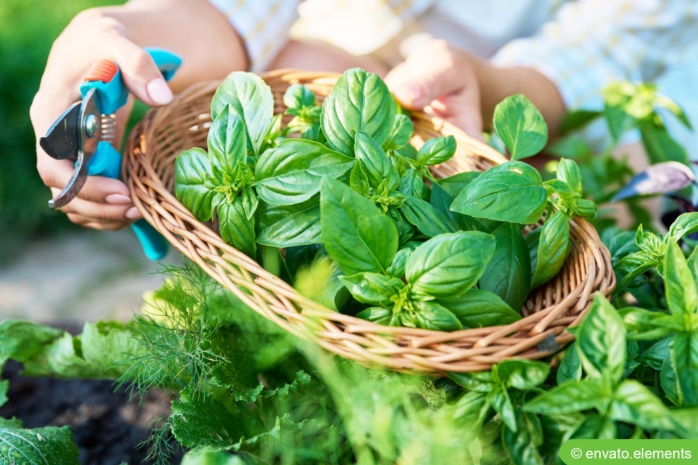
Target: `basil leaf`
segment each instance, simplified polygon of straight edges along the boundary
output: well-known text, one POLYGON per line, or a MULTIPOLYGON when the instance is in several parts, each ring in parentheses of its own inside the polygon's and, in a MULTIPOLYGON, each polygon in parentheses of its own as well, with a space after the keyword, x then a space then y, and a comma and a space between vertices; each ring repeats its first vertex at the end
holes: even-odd
POLYGON ((404 276, 406 267, 407 260, 414 250, 418 247, 419 243, 417 242, 409 242, 398 250, 390 266, 387 271, 389 275, 397 278, 401 278, 404 276))
POLYGON ((448 377, 460 386, 464 388, 468 391, 484 393, 489 393, 494 389, 494 385, 491 371, 485 371, 483 372, 460 373, 452 372, 448 372, 448 377))
MULTIPOLYGON (((670 350, 669 357, 665 358, 660 371, 660 384, 668 400, 676 405, 680 405, 683 404, 684 400, 677 373, 676 354, 674 350, 670 350)), ((673 337, 672 339, 672 347, 673 345, 673 337)))
POLYGON ((493 118, 493 125, 497 134, 502 140, 509 150, 512 160, 519 160, 536 154, 544 148, 548 139, 548 129, 543 117, 537 108, 522 94, 516 94, 506 98, 495 107, 493 118))
POLYGON ((644 429, 653 430, 659 429, 671 431, 675 429, 675 425, 667 408, 650 390, 639 382, 635 380, 625 379, 618 387, 615 393, 608 412, 609 417, 617 421, 625 422, 639 426, 644 429))
POLYGON ((428 237, 433 237, 443 233, 451 233, 457 230, 453 223, 445 216, 423 199, 412 196, 408 196, 402 206, 401 211, 407 220, 419 230, 423 234, 428 237))
POLYGON ((386 192, 391 192, 397 188, 400 182, 400 177, 394 168, 390 160, 378 143, 362 131, 356 131, 355 142, 355 156, 360 162, 366 175, 369 186, 375 189, 384 184, 386 192))
POLYGON ((356 317, 376 323, 381 325, 388 326, 392 325, 393 319, 392 310, 384 308, 378 307, 371 307, 360 312, 356 314, 356 317))
POLYGON ((671 99, 665 96, 658 94, 654 94, 654 102, 657 107, 665 109, 669 111, 688 129, 692 129, 692 125, 690 121, 682 108, 675 102, 671 99))
POLYGON ((602 294, 596 293, 591 308, 581 324, 577 336, 577 343, 583 356, 582 361, 585 370, 591 377, 596 378, 602 375, 608 375, 608 379, 615 382, 619 382, 623 374, 626 355, 626 330, 622 320, 618 313, 602 294))
POLYGON ((596 408, 609 395, 597 380, 589 379, 573 380, 560 384, 549 391, 537 396, 523 406, 523 411, 547 415, 566 414, 583 411, 596 408))
POLYGON ((614 102, 608 101, 608 96, 604 96, 605 100, 603 112, 603 115, 605 119, 614 144, 617 144, 623 132, 630 126, 634 119, 625 111, 624 106, 629 99, 627 97, 623 97, 623 102, 616 101, 614 102))
POLYGON ((488 262, 494 252, 495 240, 491 235, 481 232, 469 231, 437 235, 425 242, 417 248, 407 260, 406 271, 406 279, 414 294, 438 297, 455 297, 464 293, 474 285, 485 270, 488 262))
POLYGON ((547 196, 540 174, 535 168, 523 162, 512 161, 501 164, 482 173, 464 188, 451 205, 452 210, 472 217, 523 224, 529 224, 537 222, 545 209, 547 196))
POLYGON ((681 392, 683 396, 685 406, 698 406, 698 329, 691 332, 680 332, 675 334, 673 340, 673 349, 675 357, 676 373, 681 392))
POLYGON ((454 418, 463 421, 464 425, 471 431, 479 428, 482 424, 489 409, 489 405, 486 401, 486 393, 474 391, 467 391, 456 403, 453 412, 454 418))
POLYGON ((393 151, 401 148, 407 145, 414 131, 414 126, 410 118, 405 114, 396 114, 390 134, 383 144, 383 149, 387 151, 393 151))
POLYGON ((455 153, 457 147, 455 139, 451 134, 450 136, 436 137, 429 139, 418 149, 417 156, 417 166, 427 166, 436 165, 447 161, 452 158, 455 153))
POLYGON ((494 409, 499 415, 507 428, 515 432, 517 431, 516 415, 509 395, 506 389, 500 385, 495 385, 492 391, 488 394, 487 398, 494 409))
POLYGON ((201 221, 208 221, 212 218, 213 212, 212 204, 217 193, 207 187, 207 182, 211 176, 210 172, 211 167, 207 152, 200 148, 192 148, 180 153, 175 160, 175 194, 178 200, 191 211, 194 216, 201 221))
POLYGON ((566 183, 571 188, 572 192, 578 196, 582 194, 582 176, 581 171, 578 165, 575 161, 564 158, 557 163, 556 175, 557 179, 566 183))
POLYGON ((505 325, 521 319, 521 316, 507 305, 501 298, 491 292, 472 288, 459 297, 437 300, 437 302, 450 310, 466 328, 473 328, 505 325))
POLYGON ((531 288, 535 288, 545 283, 557 275, 564 265, 567 258, 571 250, 570 231, 568 220, 565 214, 561 211, 557 211, 548 218, 540 229, 540 233, 526 240, 529 245, 531 253, 530 258, 533 275, 531 281, 531 288), (537 239, 537 244, 534 243, 535 239, 537 239))
POLYGON ((376 273, 367 272, 349 276, 341 276, 340 280, 359 303, 375 304, 387 307, 392 305, 391 297, 399 294, 405 287, 403 281, 397 278, 376 273))
POLYGON ((586 199, 578 199, 575 206, 573 208, 573 214, 579 216, 583 218, 591 221, 595 219, 598 215, 598 206, 593 201, 586 199))
POLYGON ((617 291, 625 288, 634 284, 636 280, 640 277, 647 271, 659 265, 656 255, 650 252, 640 251, 626 256, 619 260, 613 270, 619 275, 619 281, 616 287, 617 291))
MULTIPOLYGON (((388 208, 387 213, 395 225, 398 232, 399 246, 401 247, 411 241, 416 232, 414 226, 406 220, 403 214, 396 208, 388 208)), ((391 197, 394 199, 399 200, 399 197, 391 197)))
POLYGON ((354 138, 357 131, 365 132, 380 145, 386 141, 391 132, 396 113, 395 102, 383 80, 378 76, 358 68, 353 68, 344 72, 323 102, 321 118, 321 126, 330 147, 346 155, 352 155, 354 151, 354 138))
POLYGON ((582 367, 578 347, 576 342, 573 342, 566 350, 556 374, 556 380, 559 385, 567 381, 580 380, 582 376, 582 367))
POLYGON ((288 87, 283 96, 283 102, 286 107, 290 109, 300 109, 306 107, 314 107, 317 103, 316 96, 305 85, 299 84, 293 84, 288 87))
POLYGON ((281 219, 265 227, 258 232, 257 239, 258 244, 282 248, 320 243, 321 239, 320 209, 319 204, 305 202, 300 209, 296 205, 280 209, 286 213, 281 219))
POLYGON ((633 307, 626 307, 618 311, 622 318, 631 338, 638 340, 652 340, 665 337, 676 330, 682 330, 681 323, 673 316, 660 311, 654 311, 633 307))
POLYGON ((482 172, 476 171, 467 171, 445 178, 439 179, 435 182, 450 196, 454 198, 458 196, 469 184, 482 174, 482 172))
POLYGON ((247 187, 241 191, 240 196, 242 202, 245 215, 248 220, 252 219, 252 218, 256 211, 259 204, 259 200, 256 195, 254 191, 251 187, 247 187))
POLYGON ((587 417, 579 427, 570 435, 569 439, 615 439, 617 434, 616 427, 612 419, 602 415, 592 415, 587 417))
POLYGON ((218 87, 212 99, 211 106, 211 116, 214 121, 227 106, 231 106, 231 111, 241 118, 244 123, 247 133, 247 143, 249 150, 257 155, 261 153, 263 143, 272 126, 274 107, 274 99, 270 87, 258 76, 252 73, 237 71, 228 75, 218 87))
POLYGON ((695 247, 689 256, 687 261, 692 274, 694 279, 698 283, 698 247, 695 247))
POLYGON ((680 317, 684 324, 684 331, 690 331, 694 328, 691 318, 696 312, 698 308, 698 287, 683 252, 676 241, 670 241, 665 259, 663 268, 665 281, 667 305, 672 314, 680 317))
POLYGON ((236 114, 231 112, 231 108, 228 104, 212 123, 207 136, 208 151, 214 173, 227 185, 234 183, 238 169, 238 165, 245 163, 247 158, 245 127, 241 119, 236 114))
POLYGON ((580 110, 569 110, 564 116, 560 126, 560 130, 561 134, 565 134, 574 130, 579 129, 585 126, 595 119, 601 116, 601 112, 597 110, 580 110))
POLYGON ((455 225, 457 229, 464 230, 476 230, 481 229, 478 225, 478 221, 472 218, 455 212, 449 209, 453 201, 453 197, 446 192, 439 184, 433 182, 431 195, 429 201, 434 208, 445 217, 449 219, 451 223, 455 225))
POLYGON ((692 233, 698 232, 698 212, 687 212, 689 213, 684 213, 678 216, 671 225, 668 232, 667 237, 675 240, 676 241, 692 233))
POLYGON ((345 275, 352 275, 362 272, 374 272, 385 273, 398 249, 398 232, 392 220, 370 201, 340 182, 324 178, 321 185, 321 200, 320 204, 321 214, 322 239, 328 253, 337 263, 345 275))
POLYGON ((530 390, 544 382, 549 374, 550 370, 550 366, 543 362, 528 360, 507 360, 497 364, 493 369, 493 374, 496 382, 497 380, 507 387, 511 387, 522 390, 530 390))
POLYGON ((425 198, 427 190, 422 176, 417 170, 410 168, 403 173, 400 179, 400 183, 398 188, 399 192, 405 195, 420 198, 425 198))
POLYGON ((332 151, 318 142, 301 139, 288 139, 279 143, 277 147, 266 151, 260 156, 255 168, 255 187, 260 198, 269 203, 281 205, 290 205, 303 202, 319 192, 321 179, 325 177, 335 179, 341 176, 351 169, 355 162, 353 159, 332 151))
POLYGON ((544 465, 545 463, 537 448, 543 444, 543 433, 541 423, 537 416, 526 413, 518 413, 515 418, 516 424, 516 431, 506 427, 502 432, 502 441, 506 451, 514 464, 539 465, 544 465))
POLYGON ((500 297, 513 309, 521 309, 527 299, 531 284, 531 265, 528 248, 519 227, 509 223, 504 223, 492 232, 496 242, 495 252, 488 264, 486 269, 479 281, 479 288, 496 294, 500 297))
POLYGON ((642 143, 651 164, 655 164, 667 161, 674 161, 688 165, 689 163, 689 158, 685 149, 671 136, 666 127, 660 126, 653 124, 640 124, 639 127, 642 143))
POLYGON ((242 200, 236 197, 230 204, 223 198, 216 206, 216 210, 219 221, 219 231, 223 240, 237 249, 251 257, 255 257, 256 253, 255 230, 255 218, 247 219, 242 200))
POLYGON ((641 364, 646 365, 657 371, 660 371, 666 359, 670 357, 670 349, 672 341, 672 338, 664 338, 651 346, 645 350, 640 357, 639 360, 641 364))
POLYGON ((360 163, 355 163, 351 171, 349 184, 352 189, 360 194, 365 197, 370 197, 370 192, 371 188, 368 177, 364 169, 360 163))
POLYGON ((412 316, 412 320, 416 327, 438 331, 453 331, 462 329, 462 325, 453 313, 444 307, 432 301, 415 302, 416 310, 412 316))

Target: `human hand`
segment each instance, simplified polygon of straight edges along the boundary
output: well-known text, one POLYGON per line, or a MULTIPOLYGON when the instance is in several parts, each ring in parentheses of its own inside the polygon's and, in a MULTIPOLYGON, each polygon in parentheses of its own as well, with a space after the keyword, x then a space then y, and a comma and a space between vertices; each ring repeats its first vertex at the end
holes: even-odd
POLYGON ((491 122, 496 106, 508 96, 520 93, 526 96, 539 109, 548 125, 550 141, 557 137, 560 124, 567 110, 556 84, 535 68, 522 66, 498 66, 454 46, 443 40, 433 39, 420 45, 409 53, 405 60, 388 73, 385 80, 400 103, 410 109, 424 110, 456 125, 474 138, 482 139, 483 130, 491 130, 491 122))
POLYGON ((483 61, 467 52, 456 47, 443 40, 434 39, 421 44, 409 53, 405 60, 390 71, 386 76, 385 81, 399 102, 408 109, 422 110, 440 117, 457 126, 473 137, 482 140, 483 122, 479 76, 485 65, 483 61))
MULTIPOLYGON (((148 53, 128 38, 125 26, 107 12, 108 10, 88 10, 78 15, 61 34, 53 45, 39 89, 33 101, 30 113, 37 139, 45 135, 48 128, 69 105, 80 99, 79 85, 90 66, 102 59, 111 59, 119 64, 125 85, 135 96, 151 106, 166 104, 172 99, 172 93, 148 53)), ((119 180, 95 176, 89 178, 77 197, 62 209, 73 222, 83 226, 109 230, 118 229, 139 218, 140 214, 132 203, 127 186, 119 180)), ((53 160, 37 144, 37 169, 42 180, 55 196, 66 185, 72 174, 74 160, 53 160)), ((117 141, 121 139, 121 134, 131 107, 130 103, 117 113, 117 141)))

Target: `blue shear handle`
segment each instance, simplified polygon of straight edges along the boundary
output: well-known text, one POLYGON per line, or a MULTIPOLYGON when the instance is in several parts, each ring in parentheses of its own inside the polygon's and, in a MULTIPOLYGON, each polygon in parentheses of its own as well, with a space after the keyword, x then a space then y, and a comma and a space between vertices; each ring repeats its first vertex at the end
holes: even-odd
MULTIPOLYGON (((91 89, 95 88, 100 95, 102 104, 101 113, 106 114, 111 114, 126 103, 128 92, 122 81, 120 70, 118 70, 109 82, 97 81, 86 81, 81 87, 81 92, 83 96, 91 89)), ((120 176, 122 156, 109 142, 103 141, 98 143, 98 147, 88 163, 88 175, 102 176, 116 178, 120 176)), ((167 240, 156 231, 149 223, 142 219, 130 225, 140 242, 147 257, 152 260, 160 260, 167 254, 168 244, 167 240)), ((170 80, 182 62, 181 58, 167 50, 155 48, 146 48, 166 80, 170 80)))
MULTIPOLYGON (((168 242, 161 234, 148 223, 143 218, 130 225, 139 240, 146 256, 151 260, 155 261, 163 259, 166 255, 168 250, 168 242)), ((122 156, 112 145, 104 141, 98 144, 98 152, 104 155, 98 158, 92 157, 88 170, 88 175, 93 175, 104 176, 112 178, 118 178, 120 172, 122 156)))

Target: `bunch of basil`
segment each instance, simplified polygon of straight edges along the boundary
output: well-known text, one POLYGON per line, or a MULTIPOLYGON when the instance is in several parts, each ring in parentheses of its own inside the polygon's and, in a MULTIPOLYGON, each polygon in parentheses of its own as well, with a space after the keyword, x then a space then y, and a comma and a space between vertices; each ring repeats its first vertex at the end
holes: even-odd
POLYGON ((417 150, 409 144, 414 129, 410 118, 398 107, 384 82, 376 75, 354 67, 340 77, 321 105, 307 86, 291 85, 283 97, 290 123, 283 125, 281 114, 274 114, 274 98, 268 85, 256 74, 233 72, 221 84, 212 99, 208 149, 193 148, 180 153, 175 164, 175 192, 178 199, 201 221, 214 221, 223 240, 257 260, 305 294, 334 309, 386 325, 414 327, 446 331, 513 322, 531 290, 559 273, 571 249, 569 218, 576 215, 593 219, 597 205, 582 198, 581 174, 574 161, 560 160, 555 178, 544 182, 536 168, 518 160, 538 153, 547 143, 547 126, 537 109, 522 95, 511 96, 497 106, 494 117, 495 133, 508 148, 512 160, 483 172, 467 172, 443 179, 434 179, 428 167, 448 161, 457 150, 453 135, 429 139, 417 150), (540 225, 524 237, 525 225, 540 225))

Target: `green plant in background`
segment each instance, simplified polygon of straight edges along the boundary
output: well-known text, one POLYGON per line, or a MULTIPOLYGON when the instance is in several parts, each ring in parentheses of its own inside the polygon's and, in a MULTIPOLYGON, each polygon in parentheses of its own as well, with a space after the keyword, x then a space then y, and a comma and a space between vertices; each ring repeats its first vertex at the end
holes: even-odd
POLYGON ((52 193, 41 182, 36 169, 35 137, 29 117, 29 108, 40 81, 53 40, 78 12, 90 7, 119 3, 119 1, 97 0, 77 0, 69 2, 56 2, 4 0, 0 5, 0 59, 4 69, 0 75, 0 106, 2 110, 0 118, 0 206, 0 235, 2 242, 0 249, 0 261, 9 258, 12 252, 20 249, 19 245, 37 237, 54 234, 72 227, 64 215, 47 209, 47 202, 52 193))
MULTIPOLYGON (((581 110, 569 112, 562 124, 561 131, 563 136, 546 149, 551 153, 576 160, 581 166, 585 197, 599 204, 608 203, 636 174, 626 158, 613 155, 613 151, 618 148, 626 135, 633 132, 639 135, 639 141, 647 156, 647 162, 651 165, 674 160, 690 167, 688 156, 684 148, 672 137, 667 128, 667 118, 674 118, 687 128, 692 129, 692 125, 679 105, 656 91, 656 85, 622 81, 609 84, 603 91, 603 108, 599 110, 581 110), (592 123, 601 124, 607 129, 608 141, 600 152, 592 147, 579 132, 592 123)), ((625 200, 635 223, 633 227, 643 224, 647 226, 652 224, 652 214, 643 207, 637 197, 625 200)), ((612 211, 606 209, 594 223, 600 231, 615 224, 612 211)), ((689 200, 696 197, 695 187, 683 193, 689 200)))

